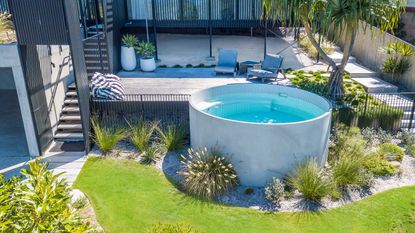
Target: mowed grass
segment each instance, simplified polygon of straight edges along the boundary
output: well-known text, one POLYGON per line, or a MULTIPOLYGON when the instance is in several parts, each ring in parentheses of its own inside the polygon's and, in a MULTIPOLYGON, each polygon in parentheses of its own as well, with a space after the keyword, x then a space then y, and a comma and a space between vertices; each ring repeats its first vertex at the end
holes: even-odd
POLYGON ((204 202, 188 196, 177 190, 166 178, 163 173, 151 166, 142 165, 137 162, 115 159, 89 158, 85 165, 74 186, 85 192, 92 202, 99 221, 107 232, 146 232, 150 225, 158 223, 175 223, 184 222, 189 224, 196 229, 207 233, 214 232, 235 232, 239 233, 246 232, 253 233, 282 232, 390 232, 396 226, 400 226, 401 232, 415 232, 415 226, 409 222, 413 207, 411 203, 415 197, 415 187, 406 187, 392 190, 369 197, 363 200, 343 207, 320 212, 284 213, 268 213, 244 208, 232 207, 204 202))

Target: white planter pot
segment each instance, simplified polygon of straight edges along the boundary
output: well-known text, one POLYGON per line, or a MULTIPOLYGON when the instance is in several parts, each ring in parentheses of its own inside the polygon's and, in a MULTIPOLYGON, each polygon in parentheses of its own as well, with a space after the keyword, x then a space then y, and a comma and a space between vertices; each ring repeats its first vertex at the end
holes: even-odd
POLYGON ((131 48, 124 46, 122 46, 121 51, 121 63, 123 70, 127 71, 131 71, 135 69, 137 65, 136 56, 134 48, 131 47, 131 48))
POLYGON ((156 66, 155 59, 153 58, 148 59, 140 58, 140 66, 142 71, 147 72, 151 72, 155 70, 156 68, 156 66))

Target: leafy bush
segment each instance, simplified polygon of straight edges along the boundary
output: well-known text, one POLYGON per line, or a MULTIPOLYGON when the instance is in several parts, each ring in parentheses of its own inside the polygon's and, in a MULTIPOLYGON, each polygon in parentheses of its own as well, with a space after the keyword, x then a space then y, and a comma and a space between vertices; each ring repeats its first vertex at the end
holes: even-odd
POLYGON ((184 185, 187 191, 194 195, 202 198, 213 199, 223 194, 238 184, 239 180, 235 171, 231 163, 221 155, 220 149, 217 147, 210 150, 206 148, 199 150, 188 149, 188 157, 181 156, 184 167, 183 171, 180 172, 184 179, 184 185))
POLYGON ((382 128, 377 129, 371 128, 364 128, 362 131, 362 135, 365 140, 366 140, 368 145, 373 146, 375 146, 381 143, 389 143, 392 141, 393 137, 392 135, 385 130, 381 129, 382 128))
POLYGON ((156 162, 164 152, 164 148, 163 147, 159 145, 153 144, 153 145, 146 147, 146 149, 142 152, 141 157, 141 162, 143 163, 150 164, 156 162))
POLYGON ((365 152, 364 151, 364 146, 366 143, 362 136, 359 128, 355 127, 348 127, 341 125, 333 131, 331 140, 333 144, 330 148, 329 153, 329 163, 339 160, 342 156, 352 156, 358 158, 363 157, 365 152))
POLYGON ((382 176, 391 175, 397 172, 397 168, 396 168, 389 162, 380 156, 375 154, 376 155, 371 155, 369 156, 365 159, 363 164, 365 167, 367 169, 375 175, 378 176, 382 176))
POLYGON ((122 42, 124 45, 125 46, 129 48, 134 48, 139 42, 138 38, 134 35, 130 34, 124 34, 122 38, 122 42))
POLYGON ((141 57, 145 59, 149 59, 152 58, 155 53, 155 46, 150 42, 145 42, 143 41, 139 43, 138 46, 135 47, 137 51, 138 54, 142 56, 141 57))
POLYGON ((12 18, 11 14, 5 13, 0 13, 0 32, 14 30, 14 26, 12 22, 12 18))
POLYGON ((195 230, 190 226, 186 224, 182 223, 181 223, 173 225, 174 224, 158 224, 152 225, 148 231, 146 232, 151 233, 202 233, 200 232, 195 230))
POLYGON ((165 129, 165 130, 159 128, 157 129, 160 136, 161 143, 165 146, 168 151, 173 151, 182 149, 185 145, 185 141, 187 134, 187 128, 184 124, 180 124, 178 125, 168 125, 165 129))
POLYGON ((285 186, 283 182, 279 179, 275 178, 272 178, 272 180, 265 188, 265 196, 268 201, 275 203, 279 203, 279 202, 284 195, 285 191, 285 186))
POLYGON ((120 128, 118 128, 108 127, 98 121, 97 117, 93 117, 91 121, 92 126, 94 131, 94 133, 92 137, 93 140, 97 145, 103 154, 107 154, 108 153, 122 140, 126 137, 126 133, 124 129, 120 128))
POLYGON ((414 55, 414 51, 410 45, 403 42, 398 41, 396 42, 392 42, 382 49, 388 55, 383 64, 381 69, 384 74, 390 75, 393 81, 400 77, 408 71, 412 66, 411 62, 410 57, 414 55))
POLYGON ((407 153, 413 157, 415 157, 415 145, 407 145, 405 148, 407 153))
POLYGON ((415 145, 415 134, 409 131, 404 131, 406 130, 399 132, 397 136, 399 136, 398 137, 404 145, 410 146, 415 145))
POLYGON ((309 200, 320 201, 323 197, 327 196, 332 193, 333 189, 333 185, 329 178, 325 175, 321 168, 316 162, 315 160, 310 160, 298 166, 295 170, 293 174, 289 177, 289 181, 292 186, 297 189, 303 194, 304 198, 309 200))
POLYGON ((158 126, 158 122, 147 122, 143 120, 141 120, 136 123, 128 123, 130 127, 131 134, 130 135, 130 139, 133 144, 138 151, 142 152, 144 151, 149 147, 149 143, 156 130, 158 126))
POLYGON ((21 172, 25 179, 13 178, 8 181, 0 178, 0 204, 1 208, 0 221, 0 232, 92 232, 93 230, 87 220, 80 217, 78 210, 70 204, 71 197, 69 191, 69 187, 65 181, 59 179, 60 174, 55 174, 47 170, 47 164, 40 162, 40 160, 29 162, 29 169, 23 169, 21 172))
POLYGON ((381 145, 380 146, 378 152, 379 155, 385 159, 389 161, 402 161, 402 160, 404 156, 404 150, 398 146, 394 144, 390 143, 385 143, 381 145))

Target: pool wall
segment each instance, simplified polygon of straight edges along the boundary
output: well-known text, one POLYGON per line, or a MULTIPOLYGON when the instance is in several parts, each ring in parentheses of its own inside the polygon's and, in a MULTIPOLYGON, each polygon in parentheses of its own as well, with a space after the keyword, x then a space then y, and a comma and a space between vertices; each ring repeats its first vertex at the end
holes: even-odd
POLYGON ((315 94, 294 88, 274 85, 258 84, 234 84, 206 89, 192 94, 190 101, 190 131, 192 148, 199 148, 220 146, 237 171, 242 185, 251 186, 263 186, 274 177, 282 178, 295 169, 298 164, 310 158, 314 157, 319 164, 323 166, 327 159, 331 119, 331 106, 325 99, 315 94), (318 117, 307 121, 290 123, 272 124, 241 122, 217 117, 206 113, 197 108, 197 104, 203 101, 222 94, 239 93, 245 92, 270 93, 287 95, 309 101, 323 109, 325 113, 318 117))

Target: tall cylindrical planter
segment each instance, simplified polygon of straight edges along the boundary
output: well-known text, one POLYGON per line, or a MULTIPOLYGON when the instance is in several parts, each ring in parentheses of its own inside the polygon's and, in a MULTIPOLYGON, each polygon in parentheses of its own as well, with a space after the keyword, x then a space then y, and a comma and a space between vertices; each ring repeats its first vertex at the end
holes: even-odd
POLYGON ((135 51, 133 47, 130 47, 122 46, 121 51, 121 63, 123 70, 127 71, 131 71, 135 69, 137 65, 136 56, 135 51))
POLYGON ((142 71, 147 72, 151 72, 155 70, 156 69, 156 65, 155 60, 154 58, 141 58, 140 61, 140 67, 142 71))

